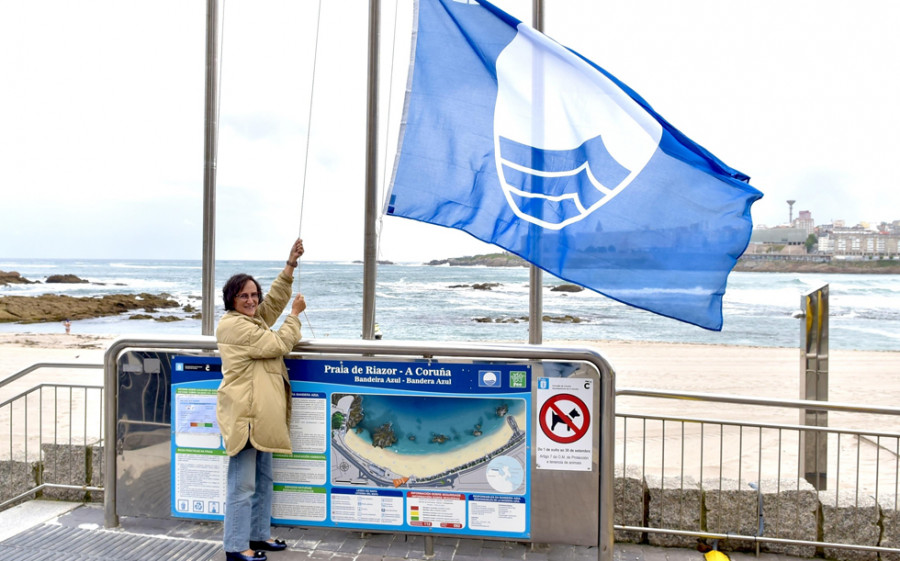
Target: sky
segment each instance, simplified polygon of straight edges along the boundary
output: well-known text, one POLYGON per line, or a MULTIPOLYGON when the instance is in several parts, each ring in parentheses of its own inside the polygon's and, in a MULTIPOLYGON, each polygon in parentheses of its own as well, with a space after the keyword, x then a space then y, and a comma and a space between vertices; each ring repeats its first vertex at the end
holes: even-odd
MULTIPOLYGON (((884 0, 545 0, 544 33, 597 63, 632 88, 677 129, 750 178, 764 196, 752 209, 754 224, 772 226, 788 222, 788 199, 797 200, 792 213, 809 210, 817 222, 875 223, 900 219, 900 199, 895 162, 900 151, 900 1, 884 0)), ((206 2, 201 0, 0 0, 0 258, 197 259, 202 257, 206 2)), ((282 259, 294 238, 301 234, 310 260, 357 260, 363 257, 367 33, 368 1, 265 0, 227 0, 220 7, 222 33, 219 135, 216 182, 216 259, 282 259)), ((393 161, 409 58, 411 0, 382 0, 379 77, 379 206, 393 161)), ((379 259, 412 262, 499 251, 465 233, 395 217, 380 220, 379 259)), ((531 0, 504 0, 496 4, 524 22, 531 20, 531 0)))

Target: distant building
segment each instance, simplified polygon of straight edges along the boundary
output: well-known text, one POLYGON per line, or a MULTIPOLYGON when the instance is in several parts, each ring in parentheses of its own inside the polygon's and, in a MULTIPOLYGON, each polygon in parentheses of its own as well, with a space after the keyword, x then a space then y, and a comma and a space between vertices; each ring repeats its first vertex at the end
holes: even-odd
POLYGON ((818 248, 820 252, 832 254, 835 258, 856 259, 888 258, 893 259, 900 257, 900 234, 877 232, 860 227, 835 229, 827 235, 819 237, 818 248))
POLYGON ((815 229, 815 223, 810 211, 806 210, 799 212, 798 218, 793 221, 793 228, 804 230, 808 235, 814 233, 815 229))
POLYGON ((745 254, 784 254, 789 255, 806 253, 805 243, 809 234, 805 229, 780 227, 767 229, 756 229, 752 231, 750 243, 745 254))

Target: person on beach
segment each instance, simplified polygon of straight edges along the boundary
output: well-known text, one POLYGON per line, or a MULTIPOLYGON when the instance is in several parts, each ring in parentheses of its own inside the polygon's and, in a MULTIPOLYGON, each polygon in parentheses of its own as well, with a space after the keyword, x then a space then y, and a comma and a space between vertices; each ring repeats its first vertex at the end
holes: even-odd
POLYGON ((259 283, 249 274, 235 274, 224 284, 223 297, 226 312, 217 326, 216 337, 221 358, 223 379, 217 393, 217 419, 228 457, 225 518, 224 525, 224 547, 228 561, 262 561, 267 559, 266 552, 286 549, 285 541, 271 539, 271 508, 273 488, 272 453, 292 454, 289 428, 291 409, 291 388, 283 358, 301 338, 300 314, 307 306, 301 293, 292 301, 290 314, 277 331, 271 329, 290 299, 294 270, 304 252, 302 240, 298 239, 292 246, 285 266, 264 298, 259 283))
POLYGON ((63 322, 65 330, 65 332, 68 336, 70 333, 71 327, 71 323, 69 319, 67 317, 63 322))

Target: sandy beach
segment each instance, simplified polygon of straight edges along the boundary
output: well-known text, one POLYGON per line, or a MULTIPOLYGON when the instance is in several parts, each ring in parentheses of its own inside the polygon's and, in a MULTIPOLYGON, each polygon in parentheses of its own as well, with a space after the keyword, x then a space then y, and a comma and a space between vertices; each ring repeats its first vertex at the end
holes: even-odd
MULTIPOLYGON (((57 363, 102 364, 104 352, 115 336, 48 334, 26 334, 0 333, 0 382, 34 364, 41 363, 57 363)), ((26 375, 18 380, 0 388, 0 400, 4 401, 41 383, 70 383, 103 385, 102 369, 74 369, 42 368, 26 375)))

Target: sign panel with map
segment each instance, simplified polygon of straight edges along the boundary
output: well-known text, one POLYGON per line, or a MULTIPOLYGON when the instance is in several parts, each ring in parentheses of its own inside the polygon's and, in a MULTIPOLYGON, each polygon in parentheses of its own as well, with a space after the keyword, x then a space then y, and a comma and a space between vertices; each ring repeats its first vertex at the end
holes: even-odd
MULTIPOLYGON (((520 538, 530 538, 530 455, 531 367, 520 364, 288 359, 287 363, 293 391, 291 429, 294 453, 274 456, 273 522, 277 524, 520 538)), ((172 515, 181 517, 218 518, 224 505, 224 471, 227 461, 214 422, 214 391, 220 380, 218 358, 177 356, 173 361, 172 515), (213 488, 194 493, 193 482, 205 472, 206 480, 216 482, 213 488), (211 461, 197 462, 198 451, 204 451, 211 461), (214 362, 211 373, 203 369, 208 362, 214 362)))

